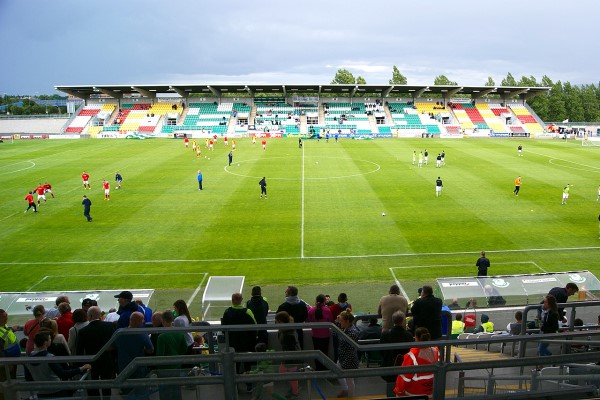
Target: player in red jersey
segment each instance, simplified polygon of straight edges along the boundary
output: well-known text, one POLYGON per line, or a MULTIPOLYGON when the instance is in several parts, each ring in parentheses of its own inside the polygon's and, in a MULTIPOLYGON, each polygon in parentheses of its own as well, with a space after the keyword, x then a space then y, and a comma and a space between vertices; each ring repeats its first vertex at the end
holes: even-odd
POLYGON ((89 174, 88 174, 84 171, 81 176, 82 178, 84 189, 86 188, 89 190, 91 190, 91 187, 89 183, 89 174))
POLYGON ((53 199, 55 197, 52 191, 52 187, 50 183, 46 181, 44 185, 43 185, 45 194, 46 193, 50 193, 53 199))
POLYGON ((108 181, 107 180, 103 180, 103 185, 105 196, 105 200, 110 200, 110 185, 108 181))
POLYGON ((266 139, 263 139, 262 142, 262 146, 263 150, 266 150, 266 143, 267 145, 266 139))
POLYGON ((46 202, 45 191, 44 187, 40 182, 37 187, 34 189, 37 194, 37 204, 40 205, 40 200, 44 200, 44 202, 46 202))
POLYGON ((24 213, 27 213, 30 208, 32 208, 34 209, 34 213, 37 213, 37 209, 36 206, 33 196, 33 192, 29 192, 24 199, 28 201, 28 207, 25 211, 24 213))

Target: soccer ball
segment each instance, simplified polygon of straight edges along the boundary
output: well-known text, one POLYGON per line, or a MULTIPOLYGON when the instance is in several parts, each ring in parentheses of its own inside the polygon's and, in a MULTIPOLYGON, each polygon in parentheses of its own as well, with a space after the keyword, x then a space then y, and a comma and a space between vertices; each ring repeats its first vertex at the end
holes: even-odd
POLYGON ((210 160, 210 157, 208 157, 208 160, 210 160))
POLYGON ((386 213, 384 212, 383 211, 381 215, 383 216, 386 216, 386 213))

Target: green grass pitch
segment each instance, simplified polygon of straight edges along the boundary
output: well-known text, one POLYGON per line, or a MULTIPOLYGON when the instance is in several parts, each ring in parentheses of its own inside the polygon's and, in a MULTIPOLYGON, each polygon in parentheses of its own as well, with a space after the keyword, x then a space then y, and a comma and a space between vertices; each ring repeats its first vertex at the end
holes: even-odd
MULTIPOLYGON (((232 166, 227 167, 228 150, 220 140, 213 153, 204 147, 199 159, 177 139, 127 140, 72 140, 18 141, 0 144, 0 243, 0 291, 103 289, 127 287, 158 289, 153 301, 156 308, 167 308, 178 298, 188 299, 203 284, 205 275, 246 275, 245 298, 253 285, 261 285, 273 308, 283 301, 283 290, 289 283, 301 287, 300 296, 312 304, 317 294, 347 292, 356 311, 372 312, 395 278, 409 294, 440 276, 473 276, 479 251, 486 250, 492 264, 489 274, 516 274, 587 269, 600 274, 597 189, 600 182, 600 149, 556 140, 448 139, 396 139, 323 141, 305 140, 301 150, 296 139, 269 139, 266 151, 248 139, 238 139, 232 166), (26 192, 49 180, 57 197, 40 206, 38 214, 24 213, 26 192), (412 152, 429 150, 429 165, 419 168, 412 164, 412 152), (93 223, 86 223, 81 202, 83 193, 91 198, 93 223), (562 187, 568 183, 573 185, 568 205, 561 205, 562 187), (83 190, 80 176, 85 169, 91 176, 92 190, 83 190), (102 178, 111 181, 111 200, 103 201, 102 178), (267 176, 268 200, 260 199, 259 179, 267 176), (513 181, 519 175, 523 176, 520 196, 513 196, 513 181), (446 166, 435 168, 435 156, 445 149, 446 166), (444 184, 442 197, 435 197, 435 179, 440 176, 444 184), (115 190, 114 175, 118 170, 125 178, 121 189, 115 190), (204 191, 197 190, 196 173, 200 168, 204 176, 204 191), (517 157, 517 144, 524 145, 523 157, 517 157)), ((191 308, 199 315, 199 294, 191 308)))

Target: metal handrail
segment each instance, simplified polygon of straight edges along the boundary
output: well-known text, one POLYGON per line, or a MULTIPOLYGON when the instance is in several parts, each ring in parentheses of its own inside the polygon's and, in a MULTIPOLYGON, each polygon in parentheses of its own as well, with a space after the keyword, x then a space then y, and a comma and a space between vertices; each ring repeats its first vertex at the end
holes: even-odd
MULTIPOLYGON (((310 350, 292 352, 236 353, 226 344, 223 351, 207 355, 190 355, 174 357, 147 357, 134 359, 114 380, 101 381, 25 382, 10 379, 2 384, 1 388, 5 393, 7 400, 19 390, 62 389, 117 388, 140 387, 161 384, 187 385, 194 384, 223 384, 227 399, 237 399, 236 383, 294 380, 307 380, 317 378, 370 377, 415 372, 431 372, 435 375, 434 384, 434 393, 443 398, 446 388, 446 377, 449 372, 494 368, 524 367, 537 365, 542 361, 546 364, 556 364, 597 361, 599 356, 598 352, 555 355, 547 357, 526 357, 489 361, 475 361, 456 363, 446 358, 435 364, 409 367, 396 366, 347 370, 342 369, 320 351, 310 350), (200 363, 219 363, 222 367, 222 375, 132 379, 130 377, 139 367, 162 366, 177 364, 198 364, 200 363), (256 375, 237 375, 235 369, 236 362, 253 362, 266 360, 274 362, 279 362, 290 359, 301 360, 305 363, 317 360, 326 366, 327 371, 313 371, 306 369, 302 372, 276 373, 267 373, 256 375)), ((80 356, 37 358, 0 358, 0 363, 5 366, 23 364, 33 361, 37 363, 65 362, 88 363, 97 360, 103 352, 107 351, 118 337, 129 334, 170 332, 217 332, 248 331, 249 325, 235 325, 227 326, 212 325, 202 326, 159 328, 128 328, 119 330, 96 356, 80 356)), ((575 344, 581 342, 576 338, 599 334, 600 331, 581 331, 550 335, 520 335, 461 340, 461 344, 508 342, 517 341, 523 343, 553 340, 558 337, 569 343, 575 344)), ((457 344, 457 340, 442 340, 438 341, 387 344, 358 344, 348 338, 349 342, 359 351, 401 349, 407 349, 413 347, 428 347, 434 345, 449 351, 451 346, 457 344)), ((286 329, 312 328, 329 327, 339 335, 345 336, 344 332, 333 324, 327 323, 313 323, 309 324, 295 323, 285 325, 286 329)), ((253 325, 251 329, 280 329, 282 324, 267 324, 258 326, 253 325)), ((589 345, 596 341, 581 340, 589 345)))

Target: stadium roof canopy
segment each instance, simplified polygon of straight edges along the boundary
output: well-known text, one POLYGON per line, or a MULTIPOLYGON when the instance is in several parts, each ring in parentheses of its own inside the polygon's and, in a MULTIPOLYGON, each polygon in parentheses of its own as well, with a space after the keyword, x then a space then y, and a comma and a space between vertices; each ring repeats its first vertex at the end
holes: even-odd
POLYGON ((174 84, 170 85, 160 84, 147 84, 143 85, 57 85, 55 89, 76 97, 87 99, 99 95, 104 95, 119 99, 132 94, 153 98, 159 93, 171 93, 185 98, 193 94, 200 94, 209 97, 221 97, 225 94, 238 94, 242 97, 255 96, 260 93, 277 94, 281 93, 282 96, 307 95, 319 96, 324 94, 348 97, 362 96, 366 94, 384 97, 426 97, 430 94, 437 94, 444 98, 449 98, 459 95, 469 95, 473 98, 478 98, 485 95, 498 95, 503 98, 519 97, 527 98, 549 91, 549 87, 517 87, 495 86, 425 85, 384 85, 332 84, 325 85, 311 84, 292 85, 268 84, 174 84))

